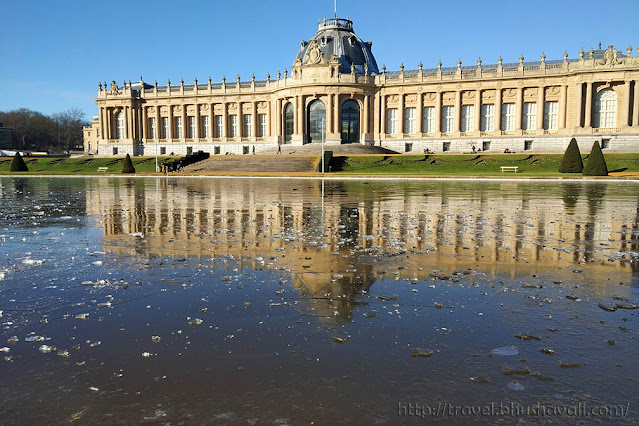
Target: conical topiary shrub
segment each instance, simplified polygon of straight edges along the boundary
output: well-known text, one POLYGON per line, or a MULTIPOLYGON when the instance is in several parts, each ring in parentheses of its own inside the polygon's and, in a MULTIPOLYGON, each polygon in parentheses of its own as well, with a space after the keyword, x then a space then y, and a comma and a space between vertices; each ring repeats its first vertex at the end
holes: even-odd
POLYGON ((595 141, 593 145, 592 149, 587 161, 586 165, 583 170, 583 175, 588 176, 608 176, 608 171, 605 159, 602 152, 598 141, 595 141))
POLYGON ((124 160, 123 164, 122 173, 135 173, 135 169, 133 165, 129 154, 127 154, 124 160))
POLYGON ((24 172, 28 171, 28 168, 22 157, 19 152, 16 152, 13 159, 10 167, 10 171, 13 172, 24 172))
POLYGON ((581 173, 583 170, 583 163, 580 151, 575 138, 572 138, 564 154, 559 167, 559 173, 581 173))

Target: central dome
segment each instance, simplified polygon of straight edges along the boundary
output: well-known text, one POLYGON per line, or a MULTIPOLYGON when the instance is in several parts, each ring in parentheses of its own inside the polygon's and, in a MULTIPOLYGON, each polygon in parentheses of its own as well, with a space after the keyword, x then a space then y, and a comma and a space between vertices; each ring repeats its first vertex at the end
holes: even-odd
MULTIPOLYGON (((351 66, 353 66, 355 74, 365 74, 366 66, 368 67, 368 74, 379 74, 377 64, 371 50, 372 42, 364 42, 354 33, 352 20, 342 19, 336 17, 325 19, 319 21, 317 34, 309 40, 301 42, 301 46, 296 58, 303 63, 311 62, 316 63, 317 61, 309 57, 309 47, 317 44, 324 60, 330 60, 333 54, 339 60, 341 73, 351 73, 351 66)), ((310 52, 313 56, 315 49, 311 49, 310 52)))

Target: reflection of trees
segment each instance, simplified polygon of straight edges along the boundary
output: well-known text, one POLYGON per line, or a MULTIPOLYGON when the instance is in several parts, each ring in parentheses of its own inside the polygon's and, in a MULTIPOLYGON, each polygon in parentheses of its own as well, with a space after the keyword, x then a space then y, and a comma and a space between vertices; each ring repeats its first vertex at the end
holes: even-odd
POLYGON ((582 183, 561 183, 561 192, 565 210, 567 215, 573 215, 575 211, 574 211, 579 199, 582 189, 582 183))
POLYGON ((60 219, 64 217, 80 218, 86 216, 86 197, 84 193, 85 185, 84 181, 76 179, 52 178, 48 179, 40 178, 11 178, 2 180, 3 189, 0 193, 0 200, 2 204, 0 217, 15 221, 15 226, 32 229, 46 227, 61 223, 68 228, 76 228, 86 226, 84 221, 60 219), (23 220, 35 211, 41 212, 36 220, 23 220))
POLYGON ((594 253, 595 247, 595 234, 598 210, 599 210, 606 192, 607 186, 606 184, 594 183, 590 183, 585 186, 585 195, 588 207, 588 221, 585 225, 584 239, 585 253, 585 257, 586 261, 590 261, 594 253))

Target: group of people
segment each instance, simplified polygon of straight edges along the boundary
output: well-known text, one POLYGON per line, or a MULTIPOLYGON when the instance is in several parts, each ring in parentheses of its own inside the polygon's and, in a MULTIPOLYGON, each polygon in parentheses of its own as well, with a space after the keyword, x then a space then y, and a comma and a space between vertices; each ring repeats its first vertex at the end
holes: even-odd
POLYGON ((161 165, 161 169, 162 173, 166 175, 169 172, 184 172, 184 168, 181 160, 177 164, 175 163, 162 163, 161 165))

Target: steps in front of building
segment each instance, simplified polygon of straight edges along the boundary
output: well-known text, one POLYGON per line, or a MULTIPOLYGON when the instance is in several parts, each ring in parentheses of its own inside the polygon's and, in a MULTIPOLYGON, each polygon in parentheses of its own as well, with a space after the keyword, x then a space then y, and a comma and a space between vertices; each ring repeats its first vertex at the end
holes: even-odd
POLYGON ((226 155, 221 156, 213 156, 206 160, 190 165, 184 169, 188 172, 219 172, 223 173, 244 172, 286 173, 307 172, 316 172, 321 156, 313 155, 226 155))
MULTIPOLYGON (((333 145, 325 145, 325 151, 333 151, 333 155, 355 155, 378 154, 398 154, 398 152, 378 146, 369 146, 356 143, 351 144, 333 145)), ((310 143, 301 146, 285 145, 281 145, 281 152, 283 155, 300 154, 302 155, 309 154, 321 155, 322 149, 322 143, 310 143)), ((278 149, 276 146, 262 151, 258 153, 268 155, 273 154, 277 154, 278 149)))

